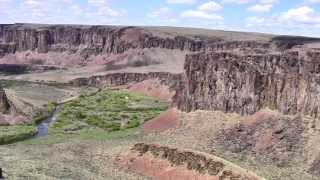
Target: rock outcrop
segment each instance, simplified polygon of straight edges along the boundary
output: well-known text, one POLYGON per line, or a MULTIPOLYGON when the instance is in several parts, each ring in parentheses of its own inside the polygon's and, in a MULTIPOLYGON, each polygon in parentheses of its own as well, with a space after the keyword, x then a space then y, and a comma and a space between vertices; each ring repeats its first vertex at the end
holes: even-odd
POLYGON ((307 139, 303 137, 307 130, 307 127, 305 126, 301 117, 291 117, 282 115, 278 113, 266 111, 260 111, 246 118, 238 124, 230 128, 221 130, 217 135, 214 141, 216 144, 212 146, 222 145, 224 150, 227 150, 233 153, 249 154, 257 157, 260 161, 268 163, 270 162, 280 166, 288 166, 293 161, 302 156, 307 139))
POLYGON ((185 37, 177 37, 174 39, 162 39, 158 37, 154 37, 147 33, 142 28, 132 27, 100 26, 72 26, 54 25, 50 26, 40 25, 22 25, 16 24, 14 25, 2 25, 0 29, 0 36, 3 43, 7 45, 12 44, 12 50, 15 51, 36 50, 41 53, 45 53, 49 51, 64 51, 81 49, 81 46, 86 46, 82 50, 83 55, 102 53, 102 52, 111 53, 121 53, 131 48, 145 48, 158 47, 172 49, 182 49, 198 50, 205 45, 200 41, 199 42, 191 40, 185 37))
POLYGON ((120 155, 119 159, 117 159, 122 167, 155 179, 197 179, 201 180, 210 179, 216 179, 225 180, 229 179, 238 180, 258 180, 263 179, 252 173, 219 158, 214 156, 189 150, 180 150, 180 149, 163 146, 142 143, 134 145, 130 152, 120 155))
POLYGON ((180 109, 187 111, 191 111, 199 109, 210 110, 220 110, 226 112, 236 112, 242 114, 252 114, 263 108, 267 107, 281 112, 285 114, 300 114, 309 115, 313 117, 319 117, 320 105, 320 80, 319 76, 320 70, 320 60, 316 52, 309 52, 309 55, 303 56, 297 51, 289 51, 279 54, 253 55, 243 55, 227 52, 205 52, 187 55, 185 65, 185 76, 184 83, 179 84, 183 86, 179 88, 176 98, 176 103, 180 109))
POLYGON ((182 50, 197 51, 208 48, 210 50, 223 50, 239 48, 269 48, 271 44, 254 41, 225 41, 219 37, 189 37, 181 35, 177 35, 171 38, 167 37, 163 37, 155 35, 146 28, 134 27, 104 26, 92 26, 58 25, 15 24, 6 25, 0 25, 0 38, 2 54, 11 53, 17 51, 35 50, 41 53, 45 53, 49 51, 74 51, 81 50, 84 55, 96 54, 104 52, 118 54, 132 48, 154 48, 156 47, 170 49, 178 49, 182 50))
MULTIPOLYGON (((170 28, 162 33, 156 32, 148 28, 140 27, 100 26, 52 25, 22 24, 4 24, 0 26, 0 58, 5 57, 1 63, 5 63, 22 62, 21 58, 28 59, 29 56, 44 64, 52 63, 52 61, 57 61, 59 54, 66 61, 77 61, 76 65, 86 65, 89 58, 95 56, 118 54, 123 53, 131 49, 144 49, 155 48, 177 50, 194 52, 195 51, 217 51, 240 50, 247 52, 266 53, 272 46, 272 41, 265 40, 263 41, 245 40, 247 36, 241 39, 233 38, 227 39, 221 36, 222 32, 217 32, 212 35, 201 35, 196 33, 193 35, 186 35, 182 33, 174 32, 170 28), (24 52, 29 52, 25 54, 20 54, 24 52)), ((230 36, 234 35, 229 32, 230 36)))
POLYGON ((1 86, 0 89, 0 113, 7 113, 9 111, 10 107, 10 105, 7 98, 5 91, 1 86))
POLYGON ((119 86, 128 85, 144 81, 144 80, 153 79, 157 79, 159 80, 161 84, 164 84, 174 89, 180 85, 177 84, 181 83, 182 74, 174 74, 163 72, 152 72, 148 73, 116 73, 98 76, 93 76, 89 78, 78 78, 71 81, 70 80, 70 84, 77 86, 90 86, 102 88, 115 86, 119 86))

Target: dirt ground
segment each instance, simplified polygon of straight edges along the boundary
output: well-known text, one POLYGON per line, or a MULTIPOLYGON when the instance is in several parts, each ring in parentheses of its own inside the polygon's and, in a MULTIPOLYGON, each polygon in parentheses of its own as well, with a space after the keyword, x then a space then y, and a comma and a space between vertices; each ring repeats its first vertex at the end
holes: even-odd
POLYGON ((180 123, 177 127, 162 132, 154 133, 143 132, 143 129, 139 129, 129 136, 118 138, 119 137, 107 138, 98 138, 94 136, 86 139, 74 138, 52 137, 48 136, 43 139, 37 139, 10 145, 0 146, 0 167, 3 167, 7 174, 8 179, 80 179, 121 179, 125 180, 148 179, 148 178, 128 171, 118 166, 116 160, 119 154, 126 152, 137 143, 159 144, 160 145, 193 150, 212 154, 238 165, 243 168, 250 170, 260 176, 276 180, 280 179, 301 180, 301 179, 312 180, 317 179, 306 174, 304 170, 300 168, 301 164, 295 164, 289 167, 280 167, 270 164, 262 164, 256 160, 241 154, 231 153, 226 151, 222 152, 212 147, 212 137, 222 129, 226 129, 234 126, 240 123, 244 118, 237 114, 227 114, 217 111, 213 112, 205 111, 197 111, 189 113, 180 113, 179 119, 180 123))
POLYGON ((74 139, 52 140, 52 137, 47 137, 43 139, 39 139, 8 145, 0 146, 0 167, 3 167, 6 172, 7 179, 59 179, 63 178, 76 179, 127 179, 131 180, 140 179, 147 179, 147 178, 135 175, 118 167, 115 161, 115 159, 119 154, 129 150, 135 144, 141 142, 150 142, 177 147, 191 148, 201 150, 205 147, 206 143, 204 136, 205 133, 212 130, 216 125, 229 124, 233 124, 229 115, 223 115, 219 112, 197 112, 188 114, 182 114, 181 117, 183 120, 179 128, 159 133, 144 134, 141 129, 129 137, 97 140, 93 139, 88 140, 78 139, 74 139), (212 122, 217 123, 206 123, 205 117, 211 117, 212 122), (197 128, 202 128, 203 133, 199 134, 197 128), (197 121, 199 118, 204 120, 201 122, 197 121))
POLYGON ((154 49, 135 50, 131 50, 123 54, 116 55, 112 55, 105 57, 96 56, 91 60, 87 61, 93 61, 86 66, 66 66, 69 68, 65 69, 55 70, 38 73, 36 72, 26 74, 10 75, 0 75, 0 79, 19 80, 39 82, 53 82, 66 83, 73 79, 89 77, 99 75, 103 75, 115 73, 124 73, 122 72, 132 73, 141 72, 139 73, 158 72, 183 73, 184 59, 187 52, 176 50, 169 50, 165 49, 153 48, 154 49), (95 61, 100 61, 104 61, 102 62, 95 63, 95 61))

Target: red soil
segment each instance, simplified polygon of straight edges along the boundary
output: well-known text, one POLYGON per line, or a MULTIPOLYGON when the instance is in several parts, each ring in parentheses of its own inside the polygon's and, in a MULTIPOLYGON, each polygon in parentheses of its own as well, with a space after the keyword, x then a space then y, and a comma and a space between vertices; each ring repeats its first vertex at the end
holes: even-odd
POLYGON ((22 115, 18 115, 6 114, 0 114, 0 125, 11 125, 20 124, 26 122, 28 122, 28 118, 22 115))
POLYGON ((137 92, 147 96, 155 97, 160 99, 163 100, 171 101, 175 93, 174 91, 170 91, 169 87, 161 84, 162 83, 158 81, 160 80, 154 79, 149 79, 133 85, 128 89, 133 92, 137 92))
POLYGON ((160 159, 157 159, 152 156, 147 154, 139 157, 137 154, 131 153, 133 154, 128 154, 125 158, 130 160, 132 161, 122 161, 122 167, 125 167, 129 170, 148 177, 152 177, 153 180, 219 180, 219 176, 212 176, 205 174, 201 174, 195 171, 191 170, 189 170, 185 167, 181 166, 175 167, 171 166, 171 165, 168 161, 160 159))
POLYGON ((149 121, 144 124, 143 128, 145 132, 162 132, 172 128, 178 127, 180 124, 179 115, 180 117, 180 113, 176 108, 172 108, 164 112, 157 117, 149 121))
POLYGON ((275 117, 275 114, 273 112, 265 111, 258 111, 260 112, 256 112, 256 113, 245 118, 242 123, 246 126, 254 127, 255 126, 267 120, 275 117))
POLYGON ((217 136, 216 141, 225 148, 225 149, 234 153, 244 152, 248 152, 253 155, 258 157, 260 160, 269 162, 269 161, 277 163, 280 166, 284 166, 288 164, 288 162, 301 153, 303 143, 304 145, 303 133, 305 129, 301 119, 298 117, 294 117, 284 116, 274 112, 268 112, 262 111, 246 118, 241 122, 233 127, 222 130, 217 136))
POLYGON ((253 173, 232 164, 217 157, 207 154, 190 150, 185 150, 163 146, 139 143, 135 145, 130 151, 121 154, 117 159, 120 166, 125 169, 151 178, 154 180, 231 180, 257 180, 262 179, 253 173))

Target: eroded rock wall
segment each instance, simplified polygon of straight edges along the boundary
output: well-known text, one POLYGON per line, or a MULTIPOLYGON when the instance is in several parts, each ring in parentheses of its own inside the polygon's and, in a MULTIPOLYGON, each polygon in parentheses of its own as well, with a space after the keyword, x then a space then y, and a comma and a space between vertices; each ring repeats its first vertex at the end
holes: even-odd
POLYGON ((176 34, 169 37, 165 37, 160 35, 156 35, 142 27, 100 26, 50 25, 22 24, 4 24, 0 26, 0 57, 18 52, 29 51, 33 51, 38 53, 59 52, 67 52, 70 54, 76 54, 85 59, 93 55, 110 54, 117 54, 122 53, 130 49, 158 48, 171 49, 177 49, 185 51, 215 50, 216 51, 238 49, 263 52, 270 48, 271 44, 267 42, 231 40, 226 41, 222 38, 217 36, 207 37, 189 36, 176 34))
POLYGON ((89 78, 81 78, 75 79, 70 82, 72 85, 79 86, 90 86, 102 88, 109 87, 128 85, 144 81, 145 80, 152 79, 156 79, 160 80, 161 84, 165 84, 173 89, 175 89, 175 87, 179 87, 182 85, 178 85, 183 81, 181 81, 182 75, 180 74, 174 74, 163 72, 152 72, 150 73, 116 73, 98 76, 93 76, 89 78))
POLYGON ((134 145, 130 152, 120 155, 118 160, 121 166, 133 171, 155 179, 197 179, 201 180, 210 179, 216 179, 225 180, 229 179, 238 180, 258 180, 263 179, 252 173, 219 158, 214 156, 189 150, 185 150, 150 144, 141 143, 134 145))
POLYGON ((9 53, 13 51, 37 50, 38 52, 45 53, 49 51, 77 51, 81 48, 83 55, 98 54, 103 52, 110 53, 121 53, 131 48, 145 48, 158 47, 170 49, 192 50, 194 51, 199 50, 204 47, 203 42, 189 39, 185 37, 165 38, 156 37, 146 33, 143 29, 134 27, 97 26, 65 26, 61 25, 43 26, 29 26, 16 24, 14 25, 1 25, 0 32, 0 38, 3 46, 13 45, 10 51, 2 48, 3 53, 9 53))
POLYGON ((178 90, 175 101, 179 108, 185 111, 191 111, 199 109, 210 110, 220 110, 226 112, 236 112, 242 114, 252 114, 263 108, 269 108, 277 110, 285 114, 295 114, 299 113, 315 117, 319 117, 320 99, 320 80, 319 76, 320 70, 320 59, 315 56, 303 57, 299 55, 299 52, 292 51, 279 54, 253 55, 239 55, 227 52, 205 52, 187 55, 185 66, 185 76, 184 83, 180 83, 181 87, 178 90))
POLYGON ((9 111, 10 107, 10 105, 7 98, 5 91, 1 86, 0 89, 0 113, 7 113, 9 111))

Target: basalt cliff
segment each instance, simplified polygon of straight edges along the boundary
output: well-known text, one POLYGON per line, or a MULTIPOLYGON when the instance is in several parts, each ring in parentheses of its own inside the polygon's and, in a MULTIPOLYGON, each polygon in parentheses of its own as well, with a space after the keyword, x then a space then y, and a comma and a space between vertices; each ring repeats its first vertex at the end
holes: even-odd
POLYGON ((178 106, 185 111, 192 111, 197 109, 218 110, 226 112, 234 112, 246 115, 255 113, 261 109, 266 108, 274 109, 286 114, 297 114, 308 115, 318 118, 320 109, 319 98, 320 86, 319 82, 320 64, 320 52, 316 50, 309 50, 305 53, 298 50, 292 50, 274 54, 263 54, 243 55, 227 52, 203 52, 190 55, 187 55, 185 65, 185 82, 179 92, 178 106))
POLYGON ((199 109, 212 110, 221 110, 225 112, 236 112, 242 114, 252 114, 263 108, 275 109, 286 114, 303 114, 318 117, 320 92, 319 80, 320 66, 320 40, 315 38, 280 36, 262 34, 175 28, 98 26, 18 24, 2 24, 0 28, 0 63, 5 64, 3 68, 12 71, 39 69, 43 71, 57 69, 57 67, 71 67, 100 66, 104 68, 105 73, 93 74, 75 78, 70 81, 73 85, 85 85, 102 87, 123 85, 133 82, 140 82, 145 80, 158 78, 177 92, 173 102, 182 110, 191 111, 199 109), (32 68, 32 64, 42 68, 32 68))
MULTIPOLYGON (((93 63, 106 63, 111 61, 113 55, 125 54, 129 56, 135 53, 126 54, 126 52, 147 49, 157 49, 187 51, 187 52, 204 51, 241 50, 248 52, 264 52, 271 48, 270 46, 275 43, 268 43, 269 36, 265 35, 217 31, 197 30, 190 30, 182 28, 130 27, 108 26, 92 26, 70 25, 47 25, 25 24, 2 24, 0 30, 0 62, 11 64, 17 63, 46 64, 66 66, 87 65, 93 63), (186 32, 180 33, 182 31, 186 32)), ((135 65, 141 65, 140 61, 135 65)), ((281 46, 289 46, 287 45, 281 44, 281 46)), ((148 63, 147 59, 144 63, 148 63)))
POLYGON ((7 97, 5 93, 5 90, 2 88, 0 88, 0 113, 4 113, 8 112, 8 111, 10 107, 10 105, 8 101, 7 97))

